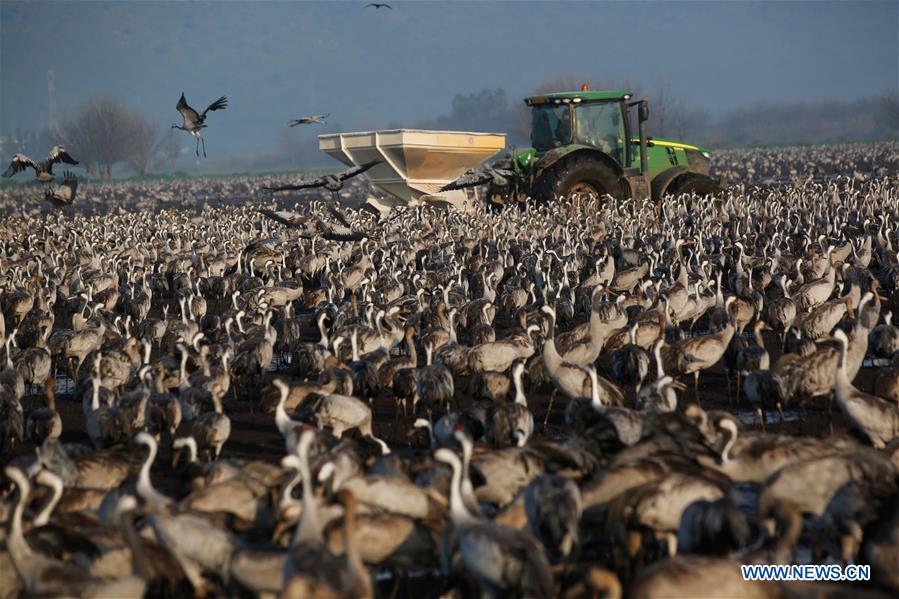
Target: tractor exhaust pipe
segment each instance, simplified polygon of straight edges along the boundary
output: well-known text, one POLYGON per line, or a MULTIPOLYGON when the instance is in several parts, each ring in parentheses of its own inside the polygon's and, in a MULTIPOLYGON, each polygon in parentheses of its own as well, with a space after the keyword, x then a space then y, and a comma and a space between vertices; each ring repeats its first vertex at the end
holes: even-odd
POLYGON ((645 123, 649 118, 649 99, 645 95, 640 102, 638 108, 638 126, 639 132, 640 154, 641 176, 646 176, 648 171, 647 158, 647 142, 645 134, 645 123))

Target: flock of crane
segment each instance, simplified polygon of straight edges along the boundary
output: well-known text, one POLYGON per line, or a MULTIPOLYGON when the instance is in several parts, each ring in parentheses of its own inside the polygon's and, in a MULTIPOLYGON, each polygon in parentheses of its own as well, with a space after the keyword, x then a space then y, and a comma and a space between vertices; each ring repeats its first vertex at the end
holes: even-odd
MULTIPOLYGON (((88 185, 83 198, 91 213, 9 211, 0 224, 0 462, 6 474, 0 508, 0 597, 73 595, 125 597, 187 595, 314 597, 434 596, 543 597, 699 597, 896 596, 899 578, 899 330, 890 320, 899 303, 899 190, 896 144, 839 148, 834 153, 879 152, 893 171, 882 173, 844 156, 833 162, 854 172, 822 181, 798 161, 791 172, 763 172, 771 155, 756 149, 718 169, 754 168, 759 186, 737 185, 717 197, 595 205, 590 198, 466 213, 429 207, 397 209, 384 219, 309 190, 292 210, 264 201, 196 203, 197 195, 257 197, 272 179, 88 185), (870 563, 873 583, 743 582, 739 563, 870 563)), ((19 188, 0 191, 0 203, 18 203, 19 188)), ((336 195, 366 193, 359 178, 336 195)))
MULTIPOLYGON (((63 183, 55 188, 51 185, 55 178, 52 167, 60 162, 72 165, 80 164, 66 150, 62 145, 56 145, 49 151, 46 161, 38 162, 21 153, 15 153, 9 166, 2 176, 9 178, 30 168, 34 170, 34 180, 44 185, 44 198, 58 208, 64 208, 73 205, 77 193, 78 179, 72 171, 65 171, 63 183)), ((171 128, 185 131, 196 139, 196 154, 199 159, 201 144, 204 158, 206 157, 205 139, 202 135, 206 125, 207 113, 226 109, 228 105, 227 96, 222 96, 207 106, 200 112, 189 105, 183 92, 175 108, 182 117, 182 124, 172 124, 171 128)), ((292 190, 325 187, 333 192, 340 191, 344 180, 360 174, 376 163, 371 163, 363 167, 352 169, 338 176, 329 175, 318 179, 303 180, 292 186, 282 186, 271 191, 292 190)), ((327 114, 301 117, 290 121, 289 126, 320 124, 325 125, 327 114)))

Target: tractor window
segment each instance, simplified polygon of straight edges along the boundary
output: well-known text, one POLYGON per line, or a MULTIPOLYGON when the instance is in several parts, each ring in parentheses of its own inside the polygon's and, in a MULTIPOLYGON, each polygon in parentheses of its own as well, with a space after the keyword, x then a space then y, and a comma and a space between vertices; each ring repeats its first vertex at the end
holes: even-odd
POLYGON ((576 117, 576 142, 595 147, 614 157, 621 163, 622 158, 624 130, 618 102, 584 104, 578 106, 576 117))
POLYGON ((532 108, 532 123, 531 140, 533 147, 539 151, 543 151, 569 144, 571 140, 569 109, 568 105, 539 105, 532 108))

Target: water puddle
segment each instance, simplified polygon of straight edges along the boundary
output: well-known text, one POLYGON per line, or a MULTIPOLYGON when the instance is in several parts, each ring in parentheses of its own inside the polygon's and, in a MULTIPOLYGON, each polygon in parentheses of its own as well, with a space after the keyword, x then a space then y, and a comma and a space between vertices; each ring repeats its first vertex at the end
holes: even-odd
POLYGON ((741 482, 734 485, 739 494, 736 502, 739 509, 745 513, 751 518, 755 518, 756 514, 757 502, 760 489, 759 485, 755 483, 745 482, 741 482))
POLYGON ((862 366, 867 368, 874 367, 885 367, 891 365, 891 359, 878 358, 874 358, 866 357, 863 361, 862 366))
MULTIPOLYGON (((412 579, 418 578, 435 577, 439 577, 443 574, 437 569, 412 569, 404 572, 405 576, 412 579)), ((383 571, 375 572, 374 578, 378 583, 390 581, 394 580, 397 575, 393 572, 385 570, 383 571)))
MULTIPOLYGON (((737 412, 737 417, 742 424, 753 426, 760 426, 758 415, 755 411, 743 409, 737 412)), ((769 410, 765 412, 765 417, 768 425, 776 425, 781 422, 780 415, 777 410, 769 410)), ((800 421, 799 411, 794 408, 789 408, 784 411, 784 422, 800 421)))

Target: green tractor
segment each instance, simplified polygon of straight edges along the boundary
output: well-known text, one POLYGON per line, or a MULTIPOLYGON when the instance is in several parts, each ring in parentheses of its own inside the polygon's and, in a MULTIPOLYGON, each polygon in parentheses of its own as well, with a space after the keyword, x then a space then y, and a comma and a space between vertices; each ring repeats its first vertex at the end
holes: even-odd
POLYGON ((495 166, 513 171, 515 175, 506 187, 492 186, 487 195, 495 203, 502 204, 531 197, 546 201, 573 194, 591 194, 598 198, 609 196, 617 199, 650 197, 657 200, 667 194, 696 193, 702 195, 717 193, 723 186, 722 181, 710 178, 710 156, 708 148, 645 136, 644 125, 649 117, 648 98, 631 102, 632 94, 625 91, 588 91, 585 85, 581 91, 551 93, 526 98, 525 103, 532 108, 531 148, 515 149, 495 166))

